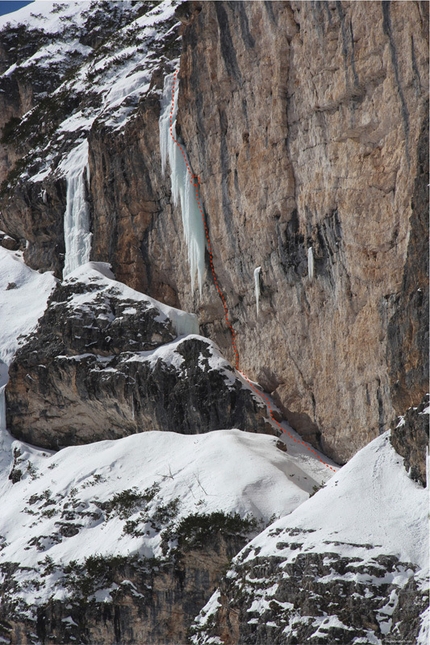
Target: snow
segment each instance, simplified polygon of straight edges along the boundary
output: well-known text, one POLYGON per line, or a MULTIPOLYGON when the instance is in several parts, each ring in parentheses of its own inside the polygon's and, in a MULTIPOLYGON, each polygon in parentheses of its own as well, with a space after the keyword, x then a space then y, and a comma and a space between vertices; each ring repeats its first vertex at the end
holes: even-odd
POLYGON ((257 316, 258 318, 259 310, 260 287, 260 280, 261 266, 255 268, 254 273, 254 282, 255 294, 256 302, 257 316))
POLYGON ((66 210, 64 214, 64 226, 65 256, 63 278, 67 276, 78 267, 89 262, 91 250, 91 241, 89 205, 86 196, 87 191, 86 184, 89 180, 88 149, 88 141, 84 140, 72 150, 59 166, 60 171, 65 174, 67 182, 66 210))
MULTIPOLYGON (((402 459, 391 446, 388 433, 384 433, 360 451, 314 496, 298 509, 286 520, 281 520, 271 528, 292 526, 316 531, 304 537, 304 549, 314 549, 320 552, 343 552, 346 544, 372 544, 373 548, 367 550, 369 557, 375 558, 376 552, 395 554, 402 562, 409 562, 425 569, 428 565, 428 528, 427 524, 428 498, 426 490, 407 477, 402 459)), ((266 533, 256 538, 252 545, 261 547, 260 556, 272 554, 272 544, 266 533)), ((281 549, 276 552, 278 556, 293 557, 281 549)))
POLYGON ((100 289, 93 294, 89 293, 78 294, 74 295, 70 302, 70 306, 75 308, 83 303, 87 303, 105 290, 115 288, 115 296, 121 299, 130 299, 136 301, 144 301, 161 311, 161 318, 156 319, 161 321, 166 318, 170 319, 178 336, 193 334, 198 334, 199 330, 198 319, 196 315, 168 306, 123 284, 113 279, 113 275, 107 263, 93 262, 89 262, 75 269, 68 275, 66 280, 77 280, 86 284, 91 284, 96 280, 100 289))
MULTIPOLYGON (((67 155, 68 147, 64 141, 76 138, 68 135, 78 132, 83 136, 89 132, 95 120, 115 130, 121 130, 134 113, 139 99, 150 91, 153 72, 161 63, 163 56, 160 52, 164 37, 175 37, 174 26, 174 12, 177 0, 165 0, 137 18, 141 4, 123 0, 114 7, 126 22, 106 45, 95 49, 80 42, 88 31, 87 20, 93 18, 98 10, 98 3, 82 0, 53 2, 45 0, 38 0, 30 5, 0 18, 0 30, 23 25, 30 31, 37 30, 44 32, 45 38, 41 39, 40 47, 27 58, 11 65, 4 74, 12 77, 29 75, 43 68, 46 75, 52 70, 52 77, 57 79, 58 87, 50 94, 53 98, 64 93, 82 98, 80 105, 61 122, 39 157, 39 168, 24 170, 20 179, 25 177, 34 182, 41 182, 55 169, 60 159, 67 155)), ((38 100, 47 97, 41 88, 35 95, 35 108, 23 115, 22 122, 39 109, 38 100)), ((33 150, 28 158, 34 161, 39 150, 33 150)), ((43 112, 42 120, 50 120, 51 115, 43 112)))
MULTIPOLYGON (((243 517, 252 516, 266 523, 274 515, 289 513, 309 496, 291 476, 289 456, 276 448, 276 439, 270 436, 247 433, 234 429, 189 436, 166 432, 148 432, 113 441, 104 441, 83 446, 65 448, 54 454, 27 445, 13 439, 7 432, 3 432, 3 459, 8 454, 11 462, 13 451, 19 449, 23 478, 13 485, 8 478, 9 468, 2 468, 0 474, 0 494, 2 501, 0 532, 7 544, 1 552, 0 561, 19 562, 21 567, 30 567, 29 571, 21 570, 22 581, 33 576, 39 561, 47 555, 62 566, 74 559, 81 561, 93 554, 105 556, 139 553, 147 557, 161 557, 159 533, 153 531, 138 537, 124 533, 125 519, 117 515, 96 519, 90 515, 98 510, 97 503, 108 501, 119 492, 132 489, 142 492, 156 484, 160 487, 153 501, 153 508, 167 500, 178 500, 178 512, 175 523, 194 513, 238 513, 243 517), (58 526, 62 510, 72 503, 79 511, 77 534, 58 541, 58 526), (43 552, 37 549, 36 542, 38 538, 43 552)), ((23 589, 20 594, 30 604, 35 602, 34 592, 23 589)), ((139 519, 140 513, 138 508, 128 517, 131 521, 139 519)), ((44 596, 52 592, 48 583, 45 591, 38 592, 44 596)), ((53 585, 53 579, 48 576, 46 581, 53 585)))
POLYGON ((430 641, 430 605, 421 616, 421 622, 420 631, 418 635, 417 641, 417 645, 427 645, 430 641))
POLYGON ((50 34, 60 33, 64 31, 65 25, 69 25, 72 21, 75 24, 82 24, 83 20, 82 13, 83 9, 90 6, 90 0, 35 0, 34 2, 12 13, 0 16, 0 29, 2 29, 7 25, 15 26, 23 24, 33 28, 36 22, 37 27, 50 34), (56 4, 59 7, 59 11, 56 10, 56 4))
POLYGON ((75 132, 79 130, 86 131, 90 129, 94 121, 94 114, 92 113, 87 114, 82 111, 78 111, 77 113, 73 114, 62 122, 58 129, 59 137, 62 132, 75 132))
POLYGON ((176 128, 179 88, 179 81, 176 77, 172 107, 172 95, 174 78, 173 74, 165 77, 163 94, 161 102, 161 111, 159 123, 160 139, 160 149, 162 161, 162 172, 165 173, 168 158, 169 162, 172 193, 175 206, 180 203, 184 235, 188 250, 188 257, 192 289, 194 289, 196 275, 200 296, 202 292, 202 286, 205 267, 205 235, 202 217, 196 197, 196 189, 193 183, 189 169, 191 167, 183 144, 181 141, 181 149, 173 139, 178 139, 176 128))
POLYGON ((40 273, 31 269, 23 263, 20 252, 8 251, 0 246, 0 318, 1 322, 0 337, 0 386, 7 381, 7 370, 1 368, 2 364, 9 365, 20 344, 20 337, 25 336, 33 332, 46 307, 47 300, 57 282, 51 272, 40 273))
POLYGON ((30 67, 36 64, 38 69, 43 68, 49 69, 54 60, 57 65, 61 62, 68 61, 68 54, 80 53, 83 57, 91 53, 92 49, 90 47, 82 45, 78 40, 73 40, 69 42, 59 41, 61 42, 50 43, 42 47, 32 56, 23 62, 21 68, 30 67))

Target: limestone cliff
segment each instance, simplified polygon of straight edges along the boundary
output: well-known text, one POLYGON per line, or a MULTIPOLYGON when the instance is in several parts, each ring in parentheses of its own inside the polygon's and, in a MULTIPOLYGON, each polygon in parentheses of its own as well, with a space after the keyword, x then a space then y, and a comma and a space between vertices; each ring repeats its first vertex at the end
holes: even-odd
MULTIPOLYGON (((52 10, 9 25, 0 19, 0 245, 21 251, 28 266, 62 278, 70 235, 64 217, 75 197, 87 215, 92 261, 110 263, 117 281, 90 272, 71 275, 55 288, 36 333, 16 340, 6 395, 8 432, 2 427, 0 489, 7 492, 0 538, 0 637, 8 643, 186 643, 188 627, 218 584, 219 588, 195 622, 192 643, 281 643, 416 640, 428 629, 422 619, 426 598, 426 450, 428 431, 428 285, 428 3, 399 1, 132 1, 52 4, 52 10), (265 410, 232 365, 235 357, 217 284, 225 297, 243 372, 270 393, 282 413, 301 436, 341 464, 351 460, 340 473, 291 433, 284 441, 229 429, 243 440, 270 440, 276 469, 245 482, 237 501, 230 489, 241 467, 218 468, 231 454, 215 458, 214 492, 199 479, 215 456, 208 452, 190 476, 185 465, 194 449, 183 450, 181 501, 192 504, 191 515, 178 516, 178 481, 167 460, 176 456, 170 444, 188 434, 235 427, 256 433, 273 432, 265 410), (179 91, 176 134, 195 174, 208 233, 202 294, 192 288, 181 208, 174 201, 169 169, 162 173, 159 124, 166 77, 178 70, 179 91), (120 489, 131 473, 111 456, 57 484, 87 452, 97 462, 98 453, 149 438, 153 429, 163 447, 155 476, 141 485, 151 459, 145 449, 136 453, 136 487, 120 489), (228 564, 257 526, 246 513, 258 517, 260 496, 277 501, 269 486, 285 492, 294 481, 298 489, 263 517, 265 523, 281 518, 228 564), (195 313, 197 325, 180 326, 172 307, 195 313), (116 547, 99 557, 97 549, 111 536, 116 547), (73 151, 88 149, 88 154, 72 169, 73 151), (308 495, 333 474, 337 475, 310 501, 308 495), (90 494, 111 477, 112 490, 90 494), (219 499, 221 504, 209 516, 205 505, 219 499), (79 192, 73 183, 71 169, 79 175, 79 192), (157 557, 150 541, 159 538, 157 557)), ((3 279, 5 292, 19 297, 21 283, 3 279)), ((237 441, 225 444, 235 456, 237 441)))
MULTIPOLYGON (((193 2, 181 4, 176 14, 182 23, 178 125, 194 171, 201 178, 201 193, 214 253, 214 263, 237 335, 242 369, 273 395, 292 425, 342 464, 371 439, 391 425, 395 416, 420 401, 427 387, 427 272, 423 263, 426 227, 428 3, 193 2), (253 286, 254 267, 262 266, 260 314, 257 319, 253 286), (308 277, 308 248, 314 253, 314 279, 308 277)), ((201 329, 229 355, 230 336, 209 270, 202 295, 192 294, 179 208, 172 206, 168 179, 161 175, 158 132, 159 104, 164 75, 171 71, 178 51, 176 26, 164 42, 164 61, 153 70, 149 91, 131 108, 131 116, 120 129, 103 113, 93 123, 89 131, 90 198, 93 236, 92 259, 111 262, 118 279, 163 301, 198 313, 201 329)), ((32 186, 21 182, 13 189, 19 198, 12 203, 4 192, 2 228, 27 242, 26 257, 33 267, 61 269, 63 248, 61 215, 65 204, 64 184, 53 175, 32 186)))
POLYGON ((20 348, 9 371, 9 382, 6 394, 6 421, 16 437, 35 445, 54 450, 67 446, 123 437, 137 432, 157 430, 193 434, 228 428, 276 434, 268 419, 268 413, 262 401, 258 401, 247 384, 234 374, 234 368, 221 357, 216 346, 199 335, 196 318, 152 300, 90 268, 86 276, 72 274, 53 293, 35 334, 20 348))
MULTIPOLYGON (((341 463, 391 424, 395 414, 421 399, 427 386, 427 274, 417 242, 425 244, 426 203, 427 27, 427 3, 390 3, 210 2, 189 4, 181 10, 183 49, 180 66, 179 122, 194 172, 201 178, 201 192, 215 255, 215 264, 238 336, 242 368, 276 397, 290 422, 306 437, 320 444, 341 463), (255 266, 261 266, 261 313, 256 316, 252 277, 255 266), (313 247, 315 278, 308 279, 307 248, 313 247), (399 377, 407 390, 406 399, 397 395, 399 377)), ((158 109, 154 102, 145 104, 133 123, 113 143, 107 132, 92 131, 91 159, 95 230, 95 257, 112 260, 124 277, 154 295, 197 312, 204 330, 228 352, 229 335, 222 322, 222 309, 208 271, 203 298, 191 293, 179 215, 171 206, 153 163, 158 164, 156 121, 158 109), (139 186, 143 203, 120 198, 126 187, 113 180, 118 149, 129 196, 139 186), (118 242, 103 234, 108 213, 114 218, 118 242), (139 179, 128 165, 140 150, 142 167, 139 179), (114 145, 114 161, 106 161, 114 145)))

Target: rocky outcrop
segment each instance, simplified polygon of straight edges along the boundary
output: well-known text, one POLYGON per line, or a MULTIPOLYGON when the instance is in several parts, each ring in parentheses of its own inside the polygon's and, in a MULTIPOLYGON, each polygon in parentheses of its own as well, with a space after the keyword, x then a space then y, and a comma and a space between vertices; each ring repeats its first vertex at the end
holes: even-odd
MULTIPOLYGON (((236 566, 234 580, 224 578, 221 585, 218 612, 214 622, 202 632, 196 627, 193 631, 193 644, 208 643, 210 635, 218 636, 225 645, 265 645, 270 642, 279 645, 296 645, 310 642, 349 645, 360 639, 365 642, 389 643, 396 639, 402 643, 415 643, 420 629, 420 614, 427 608, 426 595, 419 591, 417 584, 412 578, 403 589, 389 581, 411 565, 392 556, 378 557, 371 566, 358 564, 356 559, 342 557, 329 551, 322 554, 298 553, 291 563, 279 558, 253 558, 252 564, 236 566), (387 626, 396 628, 385 638, 387 626), (281 583, 279 573, 281 568, 283 572, 281 583), (264 578, 264 588, 260 583, 264 578)), ((285 539, 292 538, 291 549, 301 550, 300 532, 291 532, 285 539)))
MULTIPOLYGON (((201 192, 212 242, 216 270, 227 299, 237 335, 242 368, 274 396, 292 425, 307 438, 342 463, 366 442, 390 426, 396 410, 399 414, 399 376, 410 402, 420 400, 427 386, 426 268, 416 269, 426 237, 427 205, 425 192, 427 68, 427 5, 375 4, 329 3, 319 6, 307 3, 190 3, 183 4, 177 14, 183 24, 183 52, 180 65, 179 126, 194 171, 201 178, 201 192), (262 266, 260 314, 257 319, 253 286, 254 267, 262 266), (315 278, 308 279, 308 247, 313 248, 315 278)), ((93 128, 90 145, 96 257, 122 267, 122 279, 143 285, 149 294, 198 313, 202 329, 227 352, 232 351, 219 300, 208 271, 202 299, 191 291, 179 212, 168 203, 168 195, 152 162, 158 163, 158 152, 149 156, 146 148, 157 149, 156 104, 143 105, 140 113, 119 137, 93 128), (113 181, 118 163, 107 156, 113 144, 129 186, 113 181), (116 214, 117 243, 103 233, 110 220, 105 213, 116 214), (130 203, 136 185, 144 199, 140 212, 137 199, 130 203), (142 172, 137 180, 128 157, 142 172)))
MULTIPOLYGON (((391 424, 395 415, 420 401, 427 388, 426 269, 418 267, 427 223, 427 198, 425 192, 428 42, 428 3, 414 3, 192 2, 181 5, 176 16, 182 23, 178 131, 186 146, 193 170, 201 179, 201 195, 212 243, 216 272, 227 301, 236 333, 242 369, 272 394, 292 425, 305 437, 342 463, 391 424), (260 313, 257 318, 252 272, 261 265, 260 313), (308 248, 314 256, 314 278, 308 278, 308 248)), ((172 28, 154 47, 158 57, 146 95, 131 103, 123 128, 103 112, 92 123, 89 139, 90 187, 94 259, 111 262, 119 279, 167 303, 198 314, 202 331, 233 359, 223 309, 208 270, 202 296, 192 294, 180 210, 170 204, 169 181, 161 175, 158 134, 159 102, 163 78, 178 54, 177 28, 172 28)), ((48 249, 50 215, 43 230, 39 229, 35 196, 26 196, 28 215, 20 231, 12 205, 0 224, 8 234, 31 241, 25 255, 34 267, 59 269, 61 264, 48 249)), ((57 253, 62 253, 61 226, 52 227, 57 253)), ((60 219, 60 206, 47 190, 60 219)), ((78 106, 93 105, 91 96, 78 106)))
POLYGON ((62 215, 65 209, 66 195, 66 182, 62 179, 56 180, 48 179, 41 185, 37 183, 27 182, 15 188, 13 200, 7 198, 2 205, 2 217, 3 225, 12 236, 18 240, 20 248, 25 249, 25 257, 27 265, 36 269, 53 270, 57 276, 61 278, 61 273, 64 262, 64 256, 65 248, 62 215))
POLYGON ((254 432, 273 432, 264 406, 222 357, 212 342, 194 334, 178 338, 178 334, 192 334, 198 329, 195 317, 166 307, 92 270, 87 280, 72 276, 55 290, 35 335, 20 349, 10 368, 6 397, 7 428, 18 438, 39 446, 52 449, 105 439, 114 439, 147 430, 167 430, 188 434, 198 434, 212 430, 235 427, 254 432))
MULTIPOLYGON (((55 645, 59 643, 90 643, 94 645, 103 645, 147 643, 153 645, 172 643, 183 645, 187 644, 187 631, 194 617, 210 596, 223 571, 233 556, 246 542, 246 529, 243 534, 230 532, 227 521, 225 526, 218 529, 215 525, 205 533, 204 542, 193 548, 186 544, 181 544, 172 558, 164 560, 147 560, 138 556, 104 558, 95 556, 89 558, 81 565, 73 564, 62 568, 49 566, 49 559, 42 567, 42 575, 46 576, 53 569, 63 580, 69 596, 67 604, 54 599, 38 607, 33 618, 25 620, 25 608, 7 600, 11 590, 4 586, 2 590, 4 601, 0 610, 0 634, 5 643, 12 645, 55 645)), ((16 569, 16 565, 2 566, 2 573, 12 574, 16 569)))
POLYGON ((404 465, 411 478, 422 483, 426 487, 427 479, 427 461, 429 438, 429 395, 427 394, 419 405, 408 409, 404 416, 400 417, 397 424, 391 433, 391 442, 396 451, 404 458, 404 465))
POLYGON ((295 645, 305 643, 332 644, 373 643, 384 645, 394 642, 409 643, 425 642, 427 626, 425 617, 428 611, 428 542, 425 524, 428 511, 427 492, 408 479, 386 433, 357 454, 323 489, 288 516, 271 525, 237 555, 216 592, 193 624, 191 641, 195 645, 207 645, 212 642, 228 645, 264 645, 268 643, 295 645), (403 536, 396 539, 391 527, 403 536))

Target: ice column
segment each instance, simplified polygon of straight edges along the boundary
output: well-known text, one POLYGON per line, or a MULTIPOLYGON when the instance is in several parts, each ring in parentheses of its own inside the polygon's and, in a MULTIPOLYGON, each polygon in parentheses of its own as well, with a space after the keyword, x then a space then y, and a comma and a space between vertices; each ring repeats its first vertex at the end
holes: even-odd
POLYGON ((259 311, 260 286, 260 280, 261 266, 255 268, 254 273, 255 298, 256 298, 257 317, 258 317, 259 311))
POLYGON ((173 139, 170 133, 170 123, 172 123, 172 132, 174 139, 178 139, 176 132, 177 107, 179 87, 179 82, 176 77, 174 96, 172 100, 173 75, 169 75, 165 78, 164 89, 161 104, 161 113, 159 122, 160 148, 162 163, 162 172, 165 173, 167 160, 169 160, 172 196, 175 205, 180 204, 184 235, 187 246, 190 273, 192 288, 194 290, 196 275, 200 294, 202 290, 202 284, 205 267, 205 237, 202 216, 200 211, 190 173, 187 169, 190 165, 186 155, 185 146, 181 141, 181 149, 173 139), (169 119, 172 111, 172 120, 169 119))
MULTIPOLYGON (((6 412, 5 391, 6 385, 8 381, 8 367, 6 363, 0 358, 0 431, 6 430, 6 412)), ((4 356, 4 352, 2 355, 4 356)))
POLYGON ((0 386, 0 432, 4 430, 6 430, 6 412, 5 391, 6 385, 2 385, 4 386, 0 386))
POLYGON ((314 276, 314 260, 313 251, 312 247, 309 247, 308 250, 307 254, 308 260, 308 276, 309 280, 312 280, 314 276))
POLYGON ((65 262, 63 272, 63 279, 74 270, 89 261, 91 249, 91 241, 89 204, 86 198, 86 179, 89 180, 88 150, 88 141, 86 140, 72 150, 59 167, 65 174, 67 182, 67 190, 66 209, 64 217, 65 262))

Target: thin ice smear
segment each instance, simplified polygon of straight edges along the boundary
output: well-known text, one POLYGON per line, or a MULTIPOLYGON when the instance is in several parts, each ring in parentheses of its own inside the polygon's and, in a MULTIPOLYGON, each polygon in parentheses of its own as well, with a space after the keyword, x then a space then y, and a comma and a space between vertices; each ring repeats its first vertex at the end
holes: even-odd
POLYGON ((60 167, 65 172, 67 183, 67 194, 66 209, 64 217, 65 262, 63 272, 63 278, 82 265, 89 261, 91 250, 91 241, 89 205, 86 196, 86 181, 89 181, 88 148, 88 141, 85 140, 71 151, 60 167))
MULTIPOLYGON (((169 161, 172 193, 174 204, 180 203, 184 235, 188 250, 188 256, 192 289, 194 290, 196 275, 200 294, 202 293, 202 285, 205 267, 205 237, 202 217, 196 197, 194 186, 183 155, 179 146, 175 143, 174 139, 178 139, 176 132, 177 106, 179 89, 179 82, 177 77, 173 99, 172 95, 174 75, 168 75, 165 79, 163 95, 161 103, 161 114, 159 122, 160 142, 160 149, 162 161, 162 171, 164 175, 168 158, 169 161), (172 131, 173 139, 170 133, 170 122, 172 122, 172 131)), ((184 146, 181 141, 182 149, 186 155, 184 146)))
POLYGON ((0 388, 0 432, 2 432, 6 430, 6 411, 5 394, 5 390, 6 386, 2 385, 0 388))
POLYGON ((312 247, 309 247, 308 250, 307 254, 308 260, 308 277, 310 281, 312 281, 314 276, 314 260, 313 251, 312 247))
POLYGON ((258 318, 259 310, 260 288, 260 280, 261 266, 255 268, 254 273, 254 278, 255 294, 256 302, 257 316, 258 318))

